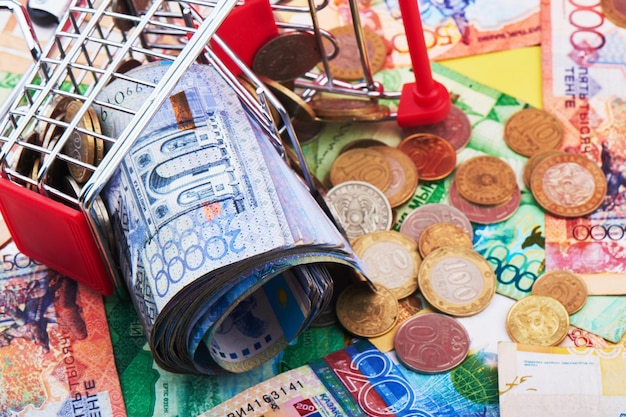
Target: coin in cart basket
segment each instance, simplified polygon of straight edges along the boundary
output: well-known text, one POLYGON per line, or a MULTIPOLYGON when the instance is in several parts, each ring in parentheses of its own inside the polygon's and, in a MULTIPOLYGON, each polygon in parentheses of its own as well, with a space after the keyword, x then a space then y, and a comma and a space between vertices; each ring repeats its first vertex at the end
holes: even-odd
POLYGON ((542 346, 555 346, 565 339, 570 325, 569 316, 565 307, 556 299, 548 296, 534 295, 529 295, 515 302, 507 314, 506 319, 506 328, 509 335, 514 342, 519 343, 542 346))
POLYGON ((271 39, 261 46, 255 54, 252 63, 252 69, 256 74, 261 75, 278 82, 283 82, 290 81, 302 76, 316 66, 321 61, 320 51, 318 45, 317 37, 310 33, 302 31, 290 31, 281 33, 271 39))
MULTIPOLYGON (((314 111, 309 104, 302 99, 299 95, 287 87, 266 77, 259 75, 258 78, 275 96, 285 109, 290 117, 300 120, 307 121, 311 121, 315 120, 316 116, 314 111)), ((277 121, 280 125, 280 116, 278 116, 277 121)))
POLYGON ((457 169, 455 176, 456 190, 463 198, 473 203, 481 205, 492 205, 505 203, 513 197, 517 186, 516 177, 515 173, 508 163, 497 157, 489 155, 482 155, 473 157, 461 163, 457 169))
POLYGON ((422 313, 411 317, 400 325, 394 338, 394 346, 398 359, 407 367, 417 372, 430 374, 449 371, 462 363, 467 356, 470 346, 469 334, 463 325, 457 320, 449 316, 437 313, 422 313))
POLYGON ((398 319, 398 302, 395 296, 387 289, 381 285, 376 285, 376 291, 373 290, 369 284, 363 281, 352 284, 342 291, 337 300, 337 317, 342 326, 348 331, 356 336, 365 337, 377 337, 387 333, 393 328, 398 319))
MULTIPOLYGON (((332 76, 338 79, 346 81, 357 81, 364 78, 364 73, 361 64, 361 57, 353 27, 350 25, 333 28, 328 31, 336 41, 338 52, 332 59, 328 61, 329 69, 332 76)), ((379 71, 383 68, 387 53, 384 39, 375 32, 366 28, 362 28, 365 47, 369 63, 371 73, 373 74, 379 71)), ((328 42, 325 38, 324 43, 324 47, 327 54, 335 54, 328 42)))
POLYGON ((471 316, 485 309, 491 301, 495 293, 496 285, 496 278, 492 268, 488 261, 473 249, 462 247, 443 247, 434 251, 422 260, 418 277, 420 291, 426 300, 435 308, 444 313, 454 316, 471 316))
POLYGON ((374 100, 358 98, 334 97, 325 96, 320 94, 315 96, 309 103, 315 114, 316 120, 328 122, 353 122, 380 121, 390 117, 390 111, 389 107, 381 104, 374 100))
MULTIPOLYGON (((102 140, 90 134, 74 129, 64 147, 64 152, 68 155, 84 163, 92 165, 98 165, 101 161, 104 155, 104 144, 102 140)), ((100 125, 96 113, 90 106, 77 125, 82 128, 95 133, 100 133, 100 125)), ((69 172, 76 181, 81 184, 87 181, 92 174, 91 170, 82 166, 70 162, 68 165, 69 172)), ((80 109, 83 103, 77 99, 68 104, 64 120, 68 123, 72 121, 80 109)))
POLYGON ((325 197, 329 207, 339 223, 343 227, 349 241, 359 236, 378 230, 389 230, 392 224, 393 218, 392 210, 386 197, 379 189, 369 183, 361 181, 347 181, 330 188, 325 197))

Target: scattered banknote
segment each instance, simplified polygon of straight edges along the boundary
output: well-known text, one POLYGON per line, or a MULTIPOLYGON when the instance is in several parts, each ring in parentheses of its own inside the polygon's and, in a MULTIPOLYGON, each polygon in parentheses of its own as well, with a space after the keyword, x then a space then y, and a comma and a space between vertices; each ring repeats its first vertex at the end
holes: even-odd
POLYGON ((92 290, 37 263, 19 252, 11 241, 0 250, 0 351, 4 359, 0 366, 0 416, 51 415, 94 415, 120 417, 127 416, 114 360, 113 351, 101 295, 92 290))
MULTIPOLYGON (((450 2, 438 0, 419 0, 418 5, 421 16, 425 42, 430 59, 438 60, 485 53, 539 44, 541 31, 539 0, 524 1, 464 0, 450 2)), ((408 49, 406 32, 400 11, 399 0, 358 1, 361 25, 373 31, 383 38, 387 48, 387 68, 411 66, 411 61, 408 49)), ((321 27, 328 30, 352 23, 348 0, 331 1, 318 15, 321 27)), ((293 23, 310 24, 310 18, 297 13, 280 13, 277 18, 293 23)), ((293 0, 288 5, 308 5, 305 0, 293 0)))
POLYGON ((626 385, 624 375, 626 368, 626 352, 624 346, 599 348, 585 347, 542 347, 503 342, 498 346, 498 379, 500 402, 500 413, 501 417, 544 416, 623 416, 626 409, 626 385))
MULTIPOLYGON (((563 150, 583 154, 601 166, 606 176, 608 188, 604 204, 591 215, 574 219, 563 219, 546 215, 545 245, 546 249, 546 268, 551 269, 566 269, 593 279, 602 279, 601 273, 612 273, 612 294, 626 294, 626 240, 623 233, 626 222, 626 192, 623 187, 626 153, 623 138, 626 109, 626 78, 624 74, 625 57, 622 51, 626 38, 626 29, 617 26, 604 17, 600 3, 590 6, 583 6, 576 2, 554 2, 542 1, 543 32, 542 49, 544 66, 543 87, 544 108, 549 109, 564 125, 563 150), (621 283, 614 275, 622 277, 621 283)), ((598 334, 616 343, 626 331, 626 296, 607 296, 594 299, 572 318, 572 324, 598 334)))

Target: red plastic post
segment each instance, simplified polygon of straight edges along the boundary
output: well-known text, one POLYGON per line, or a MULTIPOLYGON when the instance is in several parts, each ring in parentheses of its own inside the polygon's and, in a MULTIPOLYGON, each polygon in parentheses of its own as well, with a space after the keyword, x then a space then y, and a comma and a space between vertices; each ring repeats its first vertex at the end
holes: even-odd
POLYGON ((433 79, 430 63, 424 38, 422 22, 418 6, 418 0, 399 0, 399 4, 406 36, 415 79, 415 83, 408 83, 403 85, 398 109, 397 120, 399 126, 404 127, 435 123, 444 119, 448 113, 451 105, 449 93, 445 86, 433 79))

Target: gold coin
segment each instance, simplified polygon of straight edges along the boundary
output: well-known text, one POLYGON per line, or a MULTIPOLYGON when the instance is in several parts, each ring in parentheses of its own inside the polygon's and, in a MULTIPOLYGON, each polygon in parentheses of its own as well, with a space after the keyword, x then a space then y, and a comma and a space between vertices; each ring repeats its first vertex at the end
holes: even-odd
POLYGON ((561 153, 546 158, 537 165, 531 174, 531 191, 538 204, 553 215, 561 217, 580 217, 593 212, 601 205, 604 200, 607 189, 606 178, 601 168, 593 161, 583 155, 567 153, 561 153))
MULTIPOLYGON (((339 50, 335 57, 328 61, 330 73, 335 78, 346 81, 356 81, 364 78, 360 55, 353 27, 349 25, 334 28, 328 31, 336 40, 339 50)), ((362 27, 365 46, 372 75, 383 68, 387 53, 384 39, 373 31, 362 27)), ((327 55, 331 47, 329 41, 325 40, 324 45, 324 49, 327 55)), ((335 51, 330 51, 333 55, 335 51)))
POLYGON ((407 297, 415 292, 418 286, 417 277, 421 260, 417 252, 417 245, 411 238, 397 231, 377 231, 357 237, 352 243, 353 250, 366 266, 367 270, 367 277, 376 284, 380 284, 391 291, 398 300, 407 297))
POLYGON ((622 0, 601 0, 601 5, 603 14, 614 24, 619 27, 626 28, 626 3, 622 0))
MULTIPOLYGON (((312 121, 315 119, 316 115, 312 107, 297 94, 290 89, 279 83, 263 76, 258 76, 259 80, 275 95, 278 100, 285 108, 290 117, 300 120, 307 121, 312 121)), ((277 121, 281 121, 279 117, 277 121)))
POLYGON ((497 157, 489 155, 482 155, 473 157, 463 162, 457 169, 455 176, 455 182, 459 195, 470 202, 481 205, 492 205, 501 204, 509 200, 513 195, 516 189, 516 178, 515 173, 511 167, 504 161, 497 157))
POLYGON ((391 171, 388 163, 384 156, 379 152, 375 150, 367 148, 355 148, 347 151, 339 155, 332 164, 330 170, 330 181, 333 186, 348 181, 361 181, 370 183, 383 192, 388 188, 391 182, 391 171))
POLYGON ((472 249, 461 247, 443 247, 435 250, 422 260, 418 276, 419 289, 426 300, 435 308, 447 314, 455 316, 468 316, 476 314, 487 307, 495 294, 496 284, 496 278, 491 266, 485 258, 472 249))
POLYGON ((563 138, 563 128, 561 123, 558 119, 548 112, 544 110, 532 108, 526 108, 515 113, 507 120, 504 130, 504 140, 511 149, 517 153, 529 157, 539 152, 551 149, 557 149, 561 145, 563 138))
POLYGON ((523 173, 523 177, 524 183, 529 190, 531 187, 531 179, 532 173, 538 164, 542 161, 548 157, 553 155, 562 153, 564 151, 556 150, 545 150, 547 151, 538 152, 528 159, 524 166, 523 173))
POLYGON ((566 309, 559 301, 552 297, 537 295, 529 295, 515 302, 507 314, 506 319, 506 324, 507 332, 514 342, 532 345, 545 346, 555 346, 565 339, 570 325, 569 316, 566 309))
POLYGON ((558 300, 566 309, 570 315, 580 310, 586 302, 588 294, 585 282, 576 274, 572 272, 564 270, 554 270, 545 273, 538 278, 534 283, 532 287, 531 294, 536 295, 550 296, 558 300))
POLYGON ((410 157, 395 147, 387 146, 375 146, 371 148, 383 154, 389 165, 391 174, 391 181, 389 186, 384 193, 388 199, 392 208, 398 207, 408 201, 415 193, 419 181, 417 169, 410 157))
POLYGON ((369 121, 376 121, 384 119, 390 116, 390 111, 389 107, 380 104, 373 100, 356 98, 332 98, 321 95, 317 95, 309 103, 315 114, 316 120, 328 122, 369 121))
POLYGON ((444 247, 457 246, 473 249, 473 245, 471 237, 459 226, 448 222, 436 222, 426 227, 420 235, 418 243, 420 255, 424 258, 437 249, 444 247))
MULTIPOLYGON (((96 165, 98 156, 101 161, 104 150, 104 143, 97 143, 96 138, 92 135, 84 133, 78 130, 74 130, 67 141, 64 146, 64 151, 67 155, 87 164, 96 165)), ((80 184, 84 183, 92 175, 92 171, 84 167, 72 163, 68 163, 68 169, 73 178, 80 184)), ((96 132, 97 127, 99 131, 99 121, 94 124, 93 119, 97 120, 97 116, 92 108, 89 108, 87 112, 78 123, 77 126, 92 132, 96 132)), ((74 100, 67 105, 64 121, 68 123, 72 121, 83 104, 80 100, 74 100)))
POLYGON ((396 297, 387 289, 380 285, 376 285, 377 290, 373 291, 367 282, 359 282, 350 285, 343 290, 337 298, 336 307, 337 318, 344 328, 351 333, 360 337, 378 337, 392 330, 398 319, 399 307, 396 297))

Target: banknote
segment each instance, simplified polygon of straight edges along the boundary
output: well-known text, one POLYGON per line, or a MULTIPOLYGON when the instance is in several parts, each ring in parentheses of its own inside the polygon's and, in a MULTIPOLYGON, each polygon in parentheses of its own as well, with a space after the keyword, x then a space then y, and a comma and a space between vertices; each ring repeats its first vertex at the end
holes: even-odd
POLYGON ((0 416, 47 415, 96 415, 116 417, 127 416, 114 358, 102 297, 94 291, 35 262, 19 252, 12 241, 0 250, 1 263, 0 270, 0 352, 4 359, 0 367, 0 416))
MULTIPOLYGON (((626 291, 626 265, 624 261, 626 246, 623 231, 626 224, 626 205, 622 202, 626 196, 622 181, 626 151, 622 138, 625 112, 626 80, 623 70, 624 58, 621 47, 626 39, 626 29, 617 26, 604 17, 600 1, 583 5, 575 1, 553 2, 543 1, 542 6, 543 31, 542 48, 544 66, 543 87, 544 107, 557 116, 564 126, 563 150, 583 154, 598 164, 604 171, 607 182, 607 194, 603 205, 591 215, 574 219, 563 219, 546 215, 545 245, 546 251, 546 268, 551 269, 566 269, 584 275, 593 276, 599 273, 613 273, 613 287, 619 285, 615 275, 623 277, 621 288, 613 288, 613 294, 626 291)), ((626 330, 626 296, 607 296, 594 300, 572 318, 572 324, 596 332, 610 341, 617 342, 626 330), (602 313, 594 320, 592 315, 602 313)))
POLYGON ((542 347, 503 342, 498 346, 498 370, 500 405, 501 417, 542 416, 587 416, 594 415, 611 416, 622 416, 626 408, 626 385, 623 376, 626 369, 626 353, 623 346, 601 348, 583 347, 542 347))
MULTIPOLYGON (((421 16, 425 43, 427 47, 429 56, 433 60, 446 59, 535 45, 540 42, 540 31, 539 0, 524 1, 464 0, 453 1, 431 0, 419 0, 418 4, 421 16)), ((360 19, 362 26, 375 32, 383 38, 387 48, 387 68, 410 66, 411 62, 407 44, 407 38, 400 11, 399 0, 358 0, 360 19)), ((320 25, 327 30, 353 23, 348 0, 333 0, 318 15, 320 25)), ((300 14, 290 13, 280 13, 277 18, 293 23, 310 24, 310 20, 300 14)), ((288 5, 308 5, 305 0, 292 0, 288 5)))
POLYGON ((105 307, 122 391, 128 415, 141 417, 160 416, 192 416, 200 414, 232 398, 247 389, 279 374, 305 365, 330 353, 344 348, 350 341, 338 324, 319 328, 310 327, 302 333, 277 356, 256 368, 242 374, 232 373, 216 376, 173 373, 164 370, 156 364, 150 350, 143 326, 132 303, 117 294, 105 298, 105 307))

